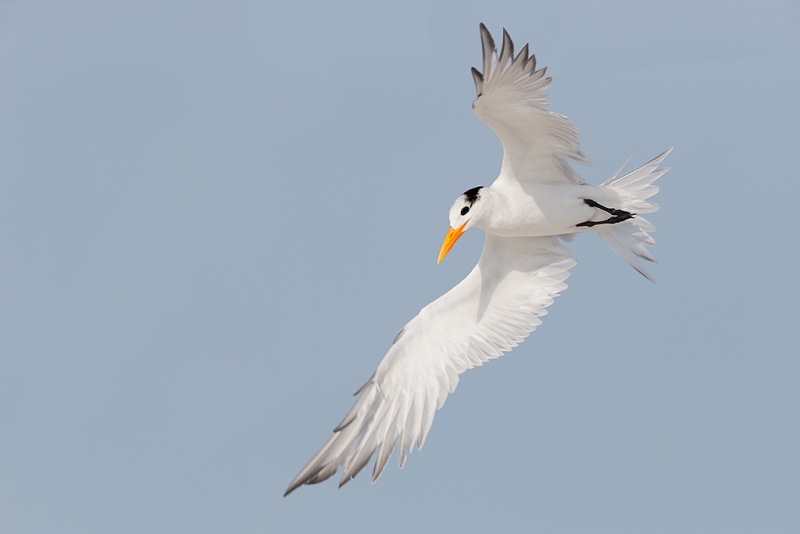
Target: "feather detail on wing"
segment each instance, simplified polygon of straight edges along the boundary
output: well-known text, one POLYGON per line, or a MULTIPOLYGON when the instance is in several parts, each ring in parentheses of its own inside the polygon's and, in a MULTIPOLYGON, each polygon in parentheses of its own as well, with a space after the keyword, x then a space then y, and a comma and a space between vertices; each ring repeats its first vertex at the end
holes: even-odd
POLYGON ((447 293, 427 306, 400 331, 390 349, 371 378, 357 393, 360 397, 326 443, 289 485, 286 495, 301 485, 318 483, 329 478, 342 468, 341 485, 353 478, 375 457, 372 481, 377 481, 396 446, 401 469, 412 447, 422 448, 436 412, 455 389, 461 373, 509 351, 525 339, 541 322, 541 318, 558 293, 567 287, 564 281, 576 262, 556 237, 503 238, 487 235, 480 262, 464 280, 447 293))
POLYGON ((473 67, 472 71, 478 96, 472 106, 477 116, 494 131, 502 143, 504 150, 504 158, 499 179, 509 179, 525 182, 557 182, 584 183, 583 179, 568 166, 568 161, 588 165, 592 162, 580 149, 580 141, 577 127, 566 117, 549 111, 550 105, 544 92, 553 79, 545 76, 546 68, 537 69, 535 56, 528 56, 528 44, 524 46, 518 55, 514 58, 514 45, 507 32, 503 29, 503 45, 498 57, 493 38, 485 26, 480 24, 483 52, 483 74, 473 67))

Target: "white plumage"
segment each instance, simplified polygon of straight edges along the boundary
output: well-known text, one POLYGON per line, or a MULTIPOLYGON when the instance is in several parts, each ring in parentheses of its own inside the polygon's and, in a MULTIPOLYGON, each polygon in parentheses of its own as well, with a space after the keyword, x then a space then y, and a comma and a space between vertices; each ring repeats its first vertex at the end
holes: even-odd
POLYGON ((634 268, 652 281, 640 260, 655 261, 645 247, 656 244, 649 233, 656 229, 639 214, 656 211, 659 206, 647 200, 659 190, 652 183, 668 169, 658 167, 669 151, 621 177, 618 172, 601 186, 589 186, 567 163, 591 163, 581 151, 577 129, 567 117, 550 112, 544 91, 551 81, 528 54, 527 44, 515 58, 513 44, 504 29, 502 50, 498 56, 491 35, 482 23, 483 73, 472 69, 478 96, 473 105, 474 113, 498 135, 505 151, 500 174, 491 187, 473 188, 459 197, 450 209, 450 231, 441 249, 440 262, 463 232, 477 226, 487 233, 482 257, 471 273, 450 291, 425 307, 399 333, 375 372, 359 391, 355 405, 318 452, 288 486, 287 495, 301 485, 322 482, 342 470, 340 486, 355 476, 375 457, 372 480, 376 482, 395 448, 401 468, 411 447, 423 445, 435 413, 455 389, 461 373, 511 350, 539 325, 553 299, 566 287, 565 281, 576 262, 559 239, 568 240, 576 233, 594 231, 634 268))
POLYGON ((481 25, 481 34, 483 46, 483 74, 472 68, 478 97, 472 105, 476 115, 493 130, 503 143, 504 155, 501 176, 509 176, 521 181, 554 182, 558 183, 566 179, 575 183, 584 183, 580 177, 564 164, 565 160, 587 165, 591 165, 591 160, 579 150, 580 142, 577 128, 567 117, 549 111, 550 105, 544 92, 553 79, 546 77, 546 67, 536 70, 536 56, 528 57, 527 43, 515 59, 513 43, 504 29, 503 36, 503 47, 499 59, 495 52, 493 39, 485 26, 481 25))

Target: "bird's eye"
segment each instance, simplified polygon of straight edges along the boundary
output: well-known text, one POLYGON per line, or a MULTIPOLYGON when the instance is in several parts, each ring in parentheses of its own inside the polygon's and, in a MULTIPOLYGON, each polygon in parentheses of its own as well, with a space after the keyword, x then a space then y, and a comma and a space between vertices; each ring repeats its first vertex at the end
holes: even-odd
POLYGON ((463 216, 467 214, 468 213, 470 208, 468 207, 463 207, 460 213, 463 216))

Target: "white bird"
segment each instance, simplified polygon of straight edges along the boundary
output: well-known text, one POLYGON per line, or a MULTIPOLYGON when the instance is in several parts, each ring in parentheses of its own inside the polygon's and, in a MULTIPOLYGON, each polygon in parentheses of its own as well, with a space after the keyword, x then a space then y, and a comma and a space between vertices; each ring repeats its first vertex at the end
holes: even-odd
POLYGON ((421 450, 435 413, 455 389, 461 373, 505 353, 523 341, 540 323, 553 299, 567 287, 564 282, 576 262, 559 239, 569 241, 577 233, 593 231, 636 270, 652 281, 640 260, 655 261, 646 248, 656 244, 649 234, 656 228, 640 215, 656 211, 659 206, 647 200, 659 190, 652 183, 669 169, 658 167, 671 149, 633 171, 620 175, 621 170, 600 186, 588 185, 567 163, 591 164, 579 148, 578 129, 567 117, 550 112, 544 92, 551 80, 528 53, 527 43, 515 58, 513 44, 505 29, 499 57, 490 31, 480 24, 483 53, 483 73, 472 68, 477 97, 472 106, 477 116, 495 132, 503 144, 504 156, 499 176, 490 187, 474 187, 457 198, 449 212, 450 229, 439 253, 439 263, 463 233, 473 227, 483 229, 487 236, 479 262, 466 278, 440 298, 426 306, 400 331, 372 377, 357 392, 358 400, 320 450, 290 483, 285 496, 302 485, 323 482, 342 468, 340 487, 360 472, 375 455, 372 483, 379 478, 395 447, 401 469, 414 444, 421 450))

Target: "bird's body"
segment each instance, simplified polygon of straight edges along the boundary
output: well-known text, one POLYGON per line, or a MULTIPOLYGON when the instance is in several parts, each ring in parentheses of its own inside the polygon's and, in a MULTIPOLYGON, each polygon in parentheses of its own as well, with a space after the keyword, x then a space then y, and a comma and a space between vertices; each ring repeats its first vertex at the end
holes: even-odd
POLYGON ((422 447, 435 414, 458 383, 459 374, 511 350, 535 329, 556 295, 567 287, 565 281, 576 262, 562 243, 578 233, 594 231, 633 267, 652 281, 639 260, 655 261, 645 248, 655 244, 649 233, 656 229, 640 215, 659 209, 647 199, 659 190, 652 183, 668 169, 658 167, 669 151, 625 175, 616 174, 600 186, 589 185, 570 167, 569 162, 589 164, 589 160, 580 150, 577 129, 568 118, 551 112, 544 91, 550 81, 524 47, 515 58, 510 36, 504 31, 502 50, 498 56, 490 33, 482 24, 483 73, 473 70, 478 97, 472 105, 477 116, 497 133, 505 150, 500 174, 491 186, 470 189, 456 199, 449 212, 450 228, 439 256, 439 262, 463 233, 474 226, 487 232, 481 259, 468 276, 443 296, 423 308, 398 334, 372 377, 358 391, 359 399, 325 444, 290 484, 286 494, 304 484, 319 483, 343 469, 340 485, 349 481, 375 456, 372 480, 376 481, 396 447, 401 468, 412 446, 422 447))
POLYGON ((560 235, 586 231, 576 225, 598 217, 603 218, 598 209, 588 205, 582 200, 588 198, 595 199, 602 198, 609 205, 613 205, 614 193, 592 185, 523 183, 507 180, 498 180, 490 187, 481 190, 493 206, 491 219, 474 224, 488 234, 504 237, 534 237, 560 235))

